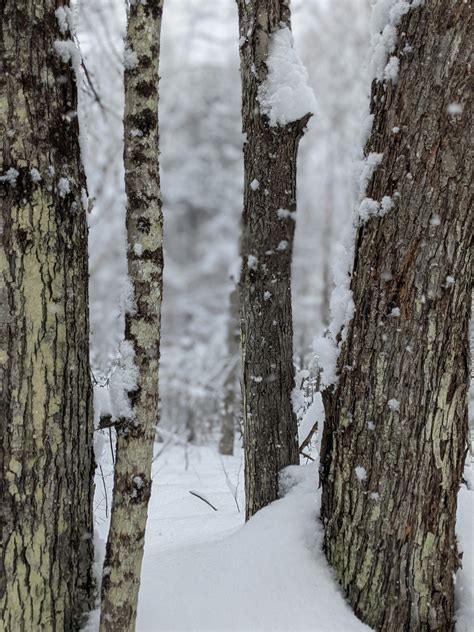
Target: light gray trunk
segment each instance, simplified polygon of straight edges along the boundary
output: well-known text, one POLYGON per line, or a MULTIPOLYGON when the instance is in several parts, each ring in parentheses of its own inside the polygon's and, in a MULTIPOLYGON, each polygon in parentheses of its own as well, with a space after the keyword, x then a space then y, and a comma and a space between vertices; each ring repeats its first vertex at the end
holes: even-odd
POLYGON ((145 3, 132 3, 129 8, 126 45, 136 58, 136 65, 128 65, 125 71, 124 159, 127 202, 128 270, 133 292, 136 309, 126 315, 125 340, 133 346, 138 377, 138 390, 129 394, 132 415, 130 419, 121 419, 117 425, 117 443, 112 512, 104 568, 102 590, 101 632, 133 632, 135 626, 148 505, 151 492, 151 469, 158 411, 158 377, 161 324, 161 306, 163 283, 163 224, 158 161, 158 95, 160 36, 162 9, 162 0, 149 0, 145 3))

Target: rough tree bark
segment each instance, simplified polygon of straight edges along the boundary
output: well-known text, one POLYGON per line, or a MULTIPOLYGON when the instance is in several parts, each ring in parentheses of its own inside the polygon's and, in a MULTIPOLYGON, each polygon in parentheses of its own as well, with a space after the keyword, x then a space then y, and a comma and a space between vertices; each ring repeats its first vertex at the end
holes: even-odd
POLYGON ((163 223, 159 176, 158 127, 158 95, 160 36, 162 9, 162 0, 149 0, 145 3, 131 3, 129 7, 126 46, 124 137, 125 184, 127 199, 128 270, 135 304, 125 318, 125 340, 133 349, 139 389, 129 394, 131 416, 118 422, 112 515, 104 568, 102 590, 101 632, 133 632, 135 625, 148 504, 151 491, 151 469, 158 410, 158 378, 160 339, 161 305, 163 281, 163 223))
POLYGON ((298 463, 297 422, 292 408, 291 393, 294 386, 293 341, 291 295, 291 265, 296 205, 296 161, 298 144, 310 115, 289 124, 271 127, 259 107, 258 90, 268 74, 266 64, 270 34, 284 26, 290 28, 290 9, 287 0, 238 0, 241 66, 243 130, 246 135, 244 146, 244 164, 245 174, 242 245, 242 272, 240 282, 242 377, 245 460, 246 519, 278 497, 278 472, 287 465, 298 463), (278 215, 278 209, 286 210, 286 216, 278 215))
POLYGON ((0 238, 0 478, 1 482, 0 631, 77 631, 83 614, 90 608, 93 589, 92 562, 93 432, 89 351, 87 242, 86 212, 82 200, 86 199, 85 178, 80 156, 76 80, 67 57, 75 52, 64 17, 62 30, 55 14, 57 4, 51 0, 20 0, 0 3, 0 238))
POLYGON ((472 289, 474 220, 470 195, 472 156, 472 106, 467 69, 472 52, 471 26, 472 10, 469 3, 432 0, 406 14, 399 25, 396 55, 401 62, 397 84, 373 82, 372 92, 373 129, 365 151, 383 153, 383 158, 369 184, 367 196, 379 202, 390 195, 395 206, 383 216, 374 216, 358 227, 351 287, 356 310, 339 358, 339 382, 333 394, 327 394, 322 467, 323 498, 322 505, 326 554, 356 614, 372 627, 383 632, 453 630, 453 576, 459 565, 455 533, 456 500, 467 444, 468 332, 472 289))
POLYGON ((236 423, 240 410, 240 403, 238 395, 239 383, 239 364, 238 360, 240 343, 239 310, 239 294, 237 285, 235 285, 230 295, 229 316, 227 335, 227 348, 229 364, 223 386, 224 392, 221 429, 221 435, 219 443, 219 452, 223 455, 233 455, 236 423))

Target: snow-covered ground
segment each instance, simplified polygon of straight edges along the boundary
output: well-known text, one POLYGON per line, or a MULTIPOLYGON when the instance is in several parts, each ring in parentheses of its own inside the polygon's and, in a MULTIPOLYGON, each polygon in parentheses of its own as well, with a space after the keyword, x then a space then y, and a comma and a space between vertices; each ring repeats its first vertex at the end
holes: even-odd
MULTIPOLYGON (((175 445, 164 449, 154 463, 154 486, 150 506, 139 605, 137 632, 205 631, 332 632, 354 632, 370 629, 355 618, 337 586, 321 551, 322 529, 318 519, 320 496, 317 486, 317 469, 315 464, 290 468, 284 478, 285 497, 261 511, 245 525, 242 455, 221 458, 213 447, 187 447, 175 445), (216 507, 216 511, 189 491, 199 494, 216 507)), ((463 565, 456 582, 458 619, 457 632, 470 632, 474 618, 474 550, 472 539, 474 493, 463 486, 460 491, 458 528, 460 547, 464 552, 463 565)), ((98 532, 102 540, 106 539, 107 520, 100 521, 104 508, 102 480, 98 479, 98 532)), ((94 622, 87 629, 92 632, 98 628, 94 622)))

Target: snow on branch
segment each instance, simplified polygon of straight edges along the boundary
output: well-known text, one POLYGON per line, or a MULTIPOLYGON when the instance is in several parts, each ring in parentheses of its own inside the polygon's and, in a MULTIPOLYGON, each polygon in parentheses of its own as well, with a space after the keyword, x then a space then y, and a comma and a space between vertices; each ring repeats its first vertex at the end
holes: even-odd
POLYGON ((133 414, 129 398, 129 394, 137 390, 137 386, 138 370, 135 364, 135 352, 131 341, 122 341, 120 345, 120 356, 115 370, 110 377, 109 385, 112 414, 115 419, 128 419, 132 418, 133 414))
POLYGON ((266 63, 268 70, 268 75, 257 91, 261 114, 268 116, 270 127, 284 126, 292 122, 297 121, 309 114, 314 113, 316 106, 314 93, 308 83, 308 74, 303 64, 299 58, 294 48, 291 30, 287 26, 274 32, 270 36, 268 57, 266 63))

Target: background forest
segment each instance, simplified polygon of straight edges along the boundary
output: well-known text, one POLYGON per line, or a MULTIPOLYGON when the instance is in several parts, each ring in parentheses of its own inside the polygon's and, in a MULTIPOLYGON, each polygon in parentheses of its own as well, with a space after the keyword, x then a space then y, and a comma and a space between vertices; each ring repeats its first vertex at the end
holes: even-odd
POLYGON ((3 133, 0 172, 0 403, 1 465, 0 632, 231 632, 363 632, 469 632, 474 622, 474 431, 472 142, 469 138, 472 109, 469 95, 471 3, 461 0, 170 0, 8 0, 0 4, 0 129, 3 133))
MULTIPOLYGON (((224 1, 174 0, 164 10, 160 73, 160 128, 162 189, 165 219, 165 291, 161 370, 161 427, 184 434, 188 425, 202 440, 218 433, 223 374, 228 361, 227 334, 230 316, 230 297, 239 267, 238 258, 243 179, 237 8, 233 2, 224 1)), ((293 270, 295 356, 301 369, 309 369, 315 361, 311 343, 330 324, 329 302, 335 275, 345 275, 343 250, 350 241, 350 219, 357 194, 355 161, 361 158, 363 125, 368 115, 369 76, 366 62, 369 48, 370 1, 363 0, 308 3, 293 1, 293 27, 297 49, 307 68, 319 107, 300 146, 298 185, 298 215, 293 270)), ((97 96, 86 84, 81 95, 81 111, 87 135, 86 171, 94 208, 90 216, 90 245, 92 361, 95 373, 102 380, 112 365, 124 327, 120 307, 126 293, 125 209, 122 154, 123 72, 123 37, 126 15, 122 0, 95 2, 84 0, 79 4, 79 34, 81 49, 97 96)))
MULTIPOLYGON (((234 293, 239 272, 239 243, 243 177, 237 7, 233 1, 168 0, 163 16, 160 68, 160 112, 161 178, 165 225, 165 275, 160 376, 160 416, 156 468, 158 474, 147 534, 150 553, 209 539, 228 532, 243 519, 243 474, 238 435, 236 439, 237 456, 223 464, 208 447, 219 443, 229 387, 233 391, 230 415, 241 425, 239 379, 228 380, 235 370, 238 330, 234 293), (206 516, 206 507, 184 498, 191 487, 203 485, 206 492, 225 506, 224 516, 206 516), (176 496, 169 492, 168 485, 177 485, 176 496)), ((351 219, 359 193, 358 176, 369 110, 370 70, 368 66, 372 33, 378 31, 377 14, 372 15, 370 0, 337 0, 314 2, 292 0, 292 24, 296 48, 306 67, 318 106, 300 146, 298 161, 298 208, 292 278, 294 329, 294 356, 298 371, 295 404, 300 424, 300 442, 305 439, 316 421, 320 426, 307 448, 308 456, 317 454, 324 413, 318 389, 318 366, 324 363, 326 348, 321 339, 329 325, 336 332, 344 320, 337 294, 331 299, 332 288, 344 282, 352 241, 351 219)), ((85 82, 81 95, 81 120, 87 132, 86 173, 94 207, 90 217, 90 244, 92 364, 96 380, 103 385, 113 367, 123 329, 123 305, 127 295, 121 119, 123 111, 123 36, 126 18, 122 0, 82 0, 78 7, 78 37, 93 88, 85 82)), ((262 618, 262 629, 309 629, 307 612, 287 620, 279 598, 305 603, 305 593, 281 593, 276 581, 265 587, 256 584, 260 594, 275 593, 261 608, 252 604, 239 578, 249 560, 230 558, 238 578, 232 588, 223 580, 222 594, 211 579, 196 593, 191 563, 172 570, 177 558, 170 553, 156 565, 145 556, 138 629, 154 630, 152 601, 158 598, 163 629, 195 629, 221 629, 234 617, 236 630, 262 618), (240 613, 243 602, 250 609, 246 616, 222 614, 229 606, 229 589, 240 613), (175 601, 185 574, 184 601, 192 596, 199 615, 184 602, 182 609, 175 601)), ((113 469, 107 431, 102 431, 97 448, 103 480, 96 481, 95 514, 104 540, 109 516, 113 469)), ((363 629, 333 593, 323 590, 309 616, 321 618, 317 630, 363 629), (334 606, 321 613, 323 599, 334 601, 334 606)), ((467 631, 473 608, 469 580, 461 574, 458 589, 470 591, 463 601, 457 629, 467 631)), ((300 572, 311 584, 329 581, 304 560, 300 572)), ((301 552, 297 546, 284 553, 292 566, 301 552)), ((307 535, 290 532, 286 541, 306 539, 307 535)), ((466 571, 473 575, 471 558, 466 571)))

